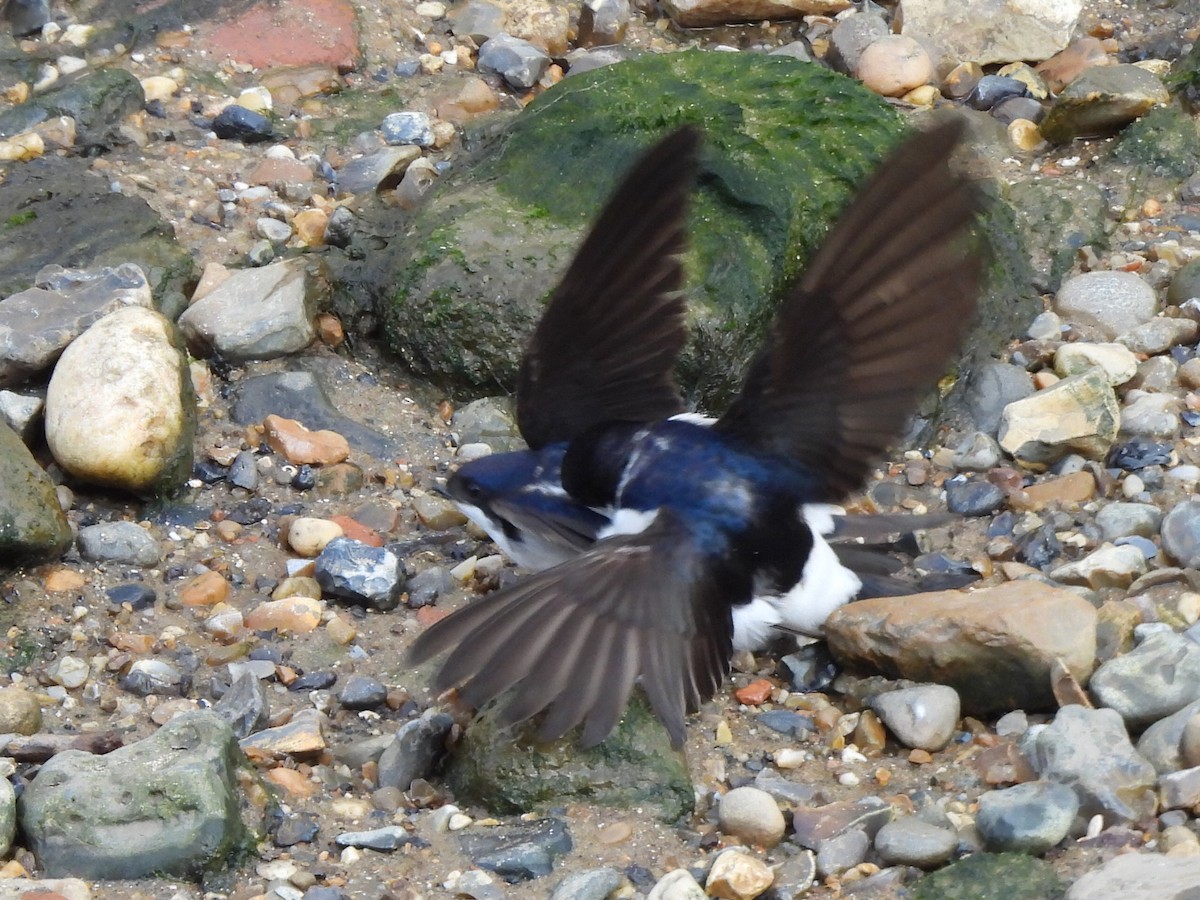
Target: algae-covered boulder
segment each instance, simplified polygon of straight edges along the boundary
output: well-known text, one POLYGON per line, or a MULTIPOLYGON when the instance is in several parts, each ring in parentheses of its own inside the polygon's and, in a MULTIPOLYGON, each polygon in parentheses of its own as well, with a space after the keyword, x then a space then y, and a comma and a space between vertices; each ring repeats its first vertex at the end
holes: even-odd
POLYGON ((477 804, 496 813, 513 814, 579 802, 623 809, 646 808, 662 821, 673 822, 693 812, 694 794, 683 753, 671 749, 669 736, 639 693, 635 694, 619 725, 604 742, 585 751, 578 743, 579 729, 552 743, 537 742, 536 728, 528 723, 511 731, 498 723, 499 706, 494 704, 481 712, 447 760, 446 779, 458 801, 477 804))
POLYGON ((898 114, 856 82, 818 66, 789 58, 750 54, 689 51, 628 61, 567 79, 531 104, 481 159, 442 187, 395 246, 395 294, 384 315, 389 343, 415 371, 469 393, 512 386, 524 341, 584 232, 623 172, 654 139, 688 122, 703 127, 706 137, 689 226, 692 245, 686 260, 692 333, 679 370, 687 392, 717 409, 738 382, 745 361, 758 344, 784 282, 803 266, 833 217, 904 130, 898 114))
POLYGON ((17 562, 38 561, 56 558, 70 545, 72 534, 55 492, 54 484, 19 438, 4 422, 0 420, 0 568, 17 562))

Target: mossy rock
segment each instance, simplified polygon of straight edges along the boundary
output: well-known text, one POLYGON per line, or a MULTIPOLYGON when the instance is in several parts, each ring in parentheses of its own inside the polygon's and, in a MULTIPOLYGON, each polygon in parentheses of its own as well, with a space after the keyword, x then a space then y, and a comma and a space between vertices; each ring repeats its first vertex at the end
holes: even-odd
POLYGON ((16 434, 4 423, 0 421, 0 571, 21 562, 35 562, 55 559, 71 545, 72 532, 57 499, 54 484, 16 434))
POLYGON ((481 712, 447 760, 446 780, 458 801, 478 805, 498 814, 516 814, 574 803, 585 803, 626 810, 646 807, 663 822, 675 822, 693 813, 694 793, 683 754, 671 748, 669 737, 640 694, 635 694, 618 726, 602 744, 586 750, 579 746, 579 729, 552 743, 538 742, 535 736, 536 726, 527 723, 512 730, 500 726, 497 719, 504 698, 481 712))
POLYGON ((1179 182, 1200 168, 1200 132, 1194 119, 1175 106, 1165 106, 1155 108, 1123 130, 1113 150, 1113 158, 1118 162, 1137 167, 1179 182))
POLYGON ((1109 222, 1106 199, 1101 189, 1093 183, 1071 179, 1040 178, 1016 184, 1008 188, 1007 195, 1022 233, 1030 237, 1027 242, 1038 288, 1047 292, 1056 291, 1064 278, 1071 270, 1079 250, 1086 245, 1101 249, 1109 245, 1106 227, 1109 222))
POLYGON ((706 135, 688 228, 692 243, 686 260, 692 336, 679 365, 681 382, 692 399, 709 408, 721 409, 739 382, 746 360, 758 345, 784 285, 803 265, 858 185, 904 132, 899 114, 856 82, 813 64, 766 55, 689 51, 634 59, 565 80, 523 111, 476 164, 450 179, 416 217, 404 240, 395 241, 394 296, 383 312, 388 342, 415 372, 470 395, 512 389, 524 342, 586 229, 619 178, 641 151, 670 130, 689 123, 701 126, 706 135))
POLYGON ((1016 853, 987 854, 978 853, 956 862, 923 878, 915 885, 912 895, 916 900, 1056 900, 1064 895, 1065 890, 1050 864, 1036 858, 1016 853))

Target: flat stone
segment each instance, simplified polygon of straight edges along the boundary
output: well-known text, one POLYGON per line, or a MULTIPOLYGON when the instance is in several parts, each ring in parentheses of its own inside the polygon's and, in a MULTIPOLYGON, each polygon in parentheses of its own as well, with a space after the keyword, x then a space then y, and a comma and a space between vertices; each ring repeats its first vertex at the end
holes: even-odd
POLYGON ((179 319, 179 325, 195 353, 206 356, 216 353, 233 362, 273 358, 290 354, 306 347, 315 335, 312 320, 325 296, 324 282, 310 274, 306 258, 296 258, 266 266, 234 272, 210 293, 190 306, 179 319))
POLYGON ((904 33, 923 36, 952 59, 971 60, 983 65, 1016 61, 1043 60, 1066 47, 1082 9, 1082 0, 1054 0, 1033 4, 996 4, 967 8, 953 0, 901 0, 900 9, 904 33))
POLYGON ((862 600, 837 609, 824 624, 831 653, 842 664, 898 678, 948 685, 958 690, 964 712, 973 715, 991 712, 1052 707, 1055 702, 1049 686, 1056 658, 1062 661, 1076 679, 1085 684, 1094 664, 1097 614, 1094 607, 1072 591, 1029 581, 1017 581, 968 593, 954 591, 862 600))
POLYGON ((80 529, 78 538, 81 554, 85 559, 115 562, 146 567, 155 565, 159 562, 160 552, 158 540, 145 529, 132 522, 112 522, 86 526, 80 529))
POLYGON ((1084 816, 1103 815, 1106 821, 1137 822, 1154 815, 1157 805, 1154 790, 1157 776, 1152 765, 1133 748, 1120 715, 1112 709, 1092 709, 1074 705, 1061 708, 1052 722, 1040 730, 1028 732, 1021 742, 1022 751, 1040 778, 1069 786, 1080 801, 1080 813, 1084 816))
POLYGON ((246 9, 235 8, 224 22, 211 22, 201 19, 198 25, 194 46, 219 61, 229 59, 256 68, 288 67, 322 65, 350 71, 358 67, 360 55, 355 7, 345 0, 296 0, 283 5, 257 4, 246 9))
POLYGON ((1120 424, 1119 433, 1124 437, 1137 436, 1153 439, 1173 439, 1181 433, 1180 415, 1184 407, 1181 399, 1170 394, 1134 392, 1130 391, 1126 399, 1126 404, 1120 409, 1120 424))
POLYGON ((477 64, 480 71, 498 74, 511 86, 520 90, 527 90, 537 83, 550 64, 550 58, 545 51, 527 40, 502 33, 490 39, 480 48, 477 64))
POLYGON ((1200 887, 1200 856, 1170 856, 1154 853, 1127 853, 1114 857, 1075 881, 1065 895, 1065 900, 1111 900, 1117 896, 1125 900, 1188 900, 1200 887))
POLYGON ((1186 318, 1157 317, 1119 336, 1116 340, 1134 353, 1152 355, 1167 352, 1171 347, 1185 343, 1193 343, 1200 328, 1200 323, 1186 318))
POLYGON ((728 0, 668 0, 663 6, 675 24, 685 28, 702 27, 776 19, 797 19, 807 15, 832 15, 851 7, 849 0, 751 0, 747 2, 732 2, 728 0))

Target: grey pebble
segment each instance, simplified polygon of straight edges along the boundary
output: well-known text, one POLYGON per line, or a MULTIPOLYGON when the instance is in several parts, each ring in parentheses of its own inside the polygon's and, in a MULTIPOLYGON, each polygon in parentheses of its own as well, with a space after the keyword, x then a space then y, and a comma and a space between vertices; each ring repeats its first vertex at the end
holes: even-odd
POLYGON ((976 480, 960 480, 956 477, 944 483, 948 511, 965 516, 986 516, 998 510, 1005 502, 1005 494, 1002 489, 988 481, 976 480))
POLYGON ((114 522, 85 526, 79 529, 78 542, 81 555, 87 560, 113 562, 146 567, 158 564, 160 552, 158 541, 145 529, 132 522, 114 522))
POLYGON ((907 816, 885 824, 875 836, 875 848, 884 862, 890 865, 910 865, 925 869, 935 867, 949 860, 959 843, 955 831, 930 824, 914 816, 907 816))
POLYGON ((783 836, 786 828, 785 820, 774 798, 766 792, 754 787, 744 786, 732 790, 722 796, 718 812, 718 825, 723 834, 739 838, 749 844, 772 847, 779 843, 783 836))
POLYGON ((1118 712, 1131 727, 1144 726, 1169 716, 1200 698, 1200 645, 1169 630, 1151 634, 1131 651, 1101 664, 1092 675, 1089 687, 1100 704, 1118 712))
POLYGON ((1167 514, 1162 523, 1161 536, 1164 550, 1180 564, 1188 568, 1200 568, 1200 501, 1190 500, 1178 504, 1167 514))
POLYGON ((257 458, 252 450, 243 450, 238 453, 230 467, 228 475, 228 481, 238 487, 252 491, 257 488, 258 480, 257 458))
POLYGON ((1135 274, 1117 271, 1095 271, 1078 275, 1064 281, 1055 298, 1054 311, 1070 322, 1097 328, 1108 341, 1126 333, 1153 318, 1157 308, 1157 300, 1153 288, 1135 274))
POLYGON ((550 64, 550 57, 540 48, 529 42, 502 32, 486 41, 480 49, 477 58, 477 69, 482 72, 490 72, 501 75, 510 86, 525 91, 538 82, 550 64))
POLYGON ((550 900, 603 900, 619 888, 624 880, 624 876, 616 869, 609 866, 573 873, 564 878, 550 894, 550 900))
POLYGON ((390 145, 414 145, 425 148, 433 146, 435 137, 431 118, 426 113, 406 111, 389 114, 383 120, 381 128, 385 141, 390 145))
POLYGON ((983 432, 976 431, 968 434, 954 447, 952 462, 956 469, 963 471, 986 471, 998 465, 1002 457, 1002 451, 994 437, 983 432))
POLYGON ((1067 786, 1049 781, 1032 781, 1003 790, 990 791, 980 796, 976 824, 988 850, 1002 852, 1011 851, 1036 855, 1046 852, 1066 837, 1078 812, 1079 802, 1074 792, 1067 786))
POLYGON ((459 842, 464 853, 478 867, 494 872, 511 884, 550 874, 554 858, 570 851, 574 846, 565 822, 554 818, 546 818, 531 823, 504 826, 477 832, 465 831, 460 833, 459 842))
POLYGON ((338 696, 339 701, 343 707, 352 710, 364 710, 377 708, 385 703, 387 699, 387 687, 376 679, 359 675, 351 675, 346 680, 338 696))
POLYGON ((336 835, 335 842, 342 847, 353 847, 383 851, 393 851, 400 847, 413 842, 413 837, 402 827, 398 825, 393 825, 371 830, 359 832, 346 832, 336 835))
POLYGON ((1158 533, 1163 519, 1163 513, 1158 507, 1151 504, 1124 502, 1112 502, 1101 508, 1096 517, 1096 524, 1100 529, 1105 541, 1112 541, 1133 535, 1152 537, 1158 533))
POLYGON ((261 217, 256 220, 256 231, 258 235, 273 244, 280 245, 286 243, 292 236, 293 230, 287 223, 271 217, 261 217))
POLYGON ((372 547, 346 538, 336 538, 330 542, 316 559, 314 574, 324 593, 343 601, 360 604, 381 611, 393 609, 397 606, 404 586, 404 570, 397 556, 385 548, 372 547))
POLYGON ((862 830, 854 829, 821 841, 816 854, 816 864, 818 876, 822 878, 842 873, 864 862, 871 846, 871 838, 862 830))
POLYGON ((879 694, 870 699, 870 704, 883 722, 904 746, 932 751, 940 750, 948 744, 953 735, 960 716, 960 701, 958 693, 951 687, 943 685, 920 685, 879 694))
POLYGON ((379 759, 378 783, 381 787, 390 786, 407 791, 414 779, 428 777, 445 752, 447 739, 454 721, 449 715, 428 709, 418 718, 405 723, 396 731, 395 737, 384 750, 379 759))

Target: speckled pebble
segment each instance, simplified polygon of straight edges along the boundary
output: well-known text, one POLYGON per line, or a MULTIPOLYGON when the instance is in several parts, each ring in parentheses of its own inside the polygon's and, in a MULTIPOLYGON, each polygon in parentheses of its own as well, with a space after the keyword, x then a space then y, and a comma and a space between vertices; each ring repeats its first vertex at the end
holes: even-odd
POLYGON ((960 700, 957 692, 952 687, 930 684, 886 692, 872 697, 870 704, 888 728, 905 747, 934 751, 942 749, 952 738, 960 716, 960 700))

